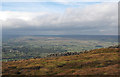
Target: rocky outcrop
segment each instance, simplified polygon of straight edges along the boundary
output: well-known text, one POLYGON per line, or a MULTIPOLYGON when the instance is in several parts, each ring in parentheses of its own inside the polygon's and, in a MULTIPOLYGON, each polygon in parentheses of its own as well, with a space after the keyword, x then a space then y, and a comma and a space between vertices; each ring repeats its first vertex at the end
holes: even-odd
POLYGON ((80 52, 69 52, 57 53, 48 54, 46 57, 53 57, 64 56, 77 55, 81 54, 82 53, 87 53, 89 51, 84 50, 86 51, 80 52))

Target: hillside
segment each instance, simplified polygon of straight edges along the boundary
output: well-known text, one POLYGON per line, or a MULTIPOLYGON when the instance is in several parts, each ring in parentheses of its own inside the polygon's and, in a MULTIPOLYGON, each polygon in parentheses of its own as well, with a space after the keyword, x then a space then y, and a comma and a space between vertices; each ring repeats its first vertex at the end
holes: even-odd
POLYGON ((120 52, 118 48, 100 48, 102 49, 98 49, 92 50, 86 53, 84 53, 77 55, 63 56, 57 57, 39 58, 30 59, 22 60, 15 61, 3 62, 3 75, 118 75, 118 74, 120 70, 118 66, 118 63, 120 63, 118 57, 120 52))

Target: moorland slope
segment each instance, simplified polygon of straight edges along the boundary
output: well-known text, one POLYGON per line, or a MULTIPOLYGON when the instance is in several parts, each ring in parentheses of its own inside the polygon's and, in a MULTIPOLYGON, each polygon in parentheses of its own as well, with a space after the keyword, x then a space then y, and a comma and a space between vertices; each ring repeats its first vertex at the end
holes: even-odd
POLYGON ((114 47, 109 47, 111 48, 107 48, 95 49, 90 51, 86 53, 83 53, 78 55, 62 56, 57 57, 39 58, 34 58, 30 59, 22 60, 15 61, 3 62, 3 72, 2 70, 3 75, 118 75, 120 70, 119 67, 118 63, 120 63, 119 59, 120 55, 119 54, 120 52, 118 48, 114 47))

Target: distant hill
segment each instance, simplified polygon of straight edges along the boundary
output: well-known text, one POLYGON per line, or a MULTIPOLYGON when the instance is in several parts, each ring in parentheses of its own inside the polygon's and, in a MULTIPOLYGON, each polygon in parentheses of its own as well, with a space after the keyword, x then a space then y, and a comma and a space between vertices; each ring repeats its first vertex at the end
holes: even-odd
POLYGON ((65 56, 54 57, 42 58, 37 58, 22 60, 15 61, 3 62, 3 72, 2 70, 3 75, 119 75, 119 71, 120 71, 118 64, 119 62, 120 64, 119 58, 120 56, 118 55, 120 52, 118 48, 116 47, 112 47, 108 48, 104 48, 92 50, 86 53, 79 54, 75 55, 65 56))

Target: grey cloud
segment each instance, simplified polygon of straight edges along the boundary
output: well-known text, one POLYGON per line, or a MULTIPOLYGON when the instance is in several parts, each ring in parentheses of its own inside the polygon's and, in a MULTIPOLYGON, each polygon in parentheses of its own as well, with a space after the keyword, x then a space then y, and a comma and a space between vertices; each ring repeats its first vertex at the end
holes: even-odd
POLYGON ((27 21, 20 19, 8 19, 5 21, 3 21, 3 33, 14 34, 14 33, 17 34, 17 33, 20 34, 91 34, 103 34, 115 34, 118 32, 116 31, 118 27, 117 22, 117 16, 118 18, 117 11, 117 3, 101 3, 103 4, 90 5, 82 9, 80 8, 69 8, 63 13, 65 14, 55 14, 57 13, 49 14, 41 16, 34 17, 33 19, 27 21), (113 33, 110 33, 111 32, 113 33))

